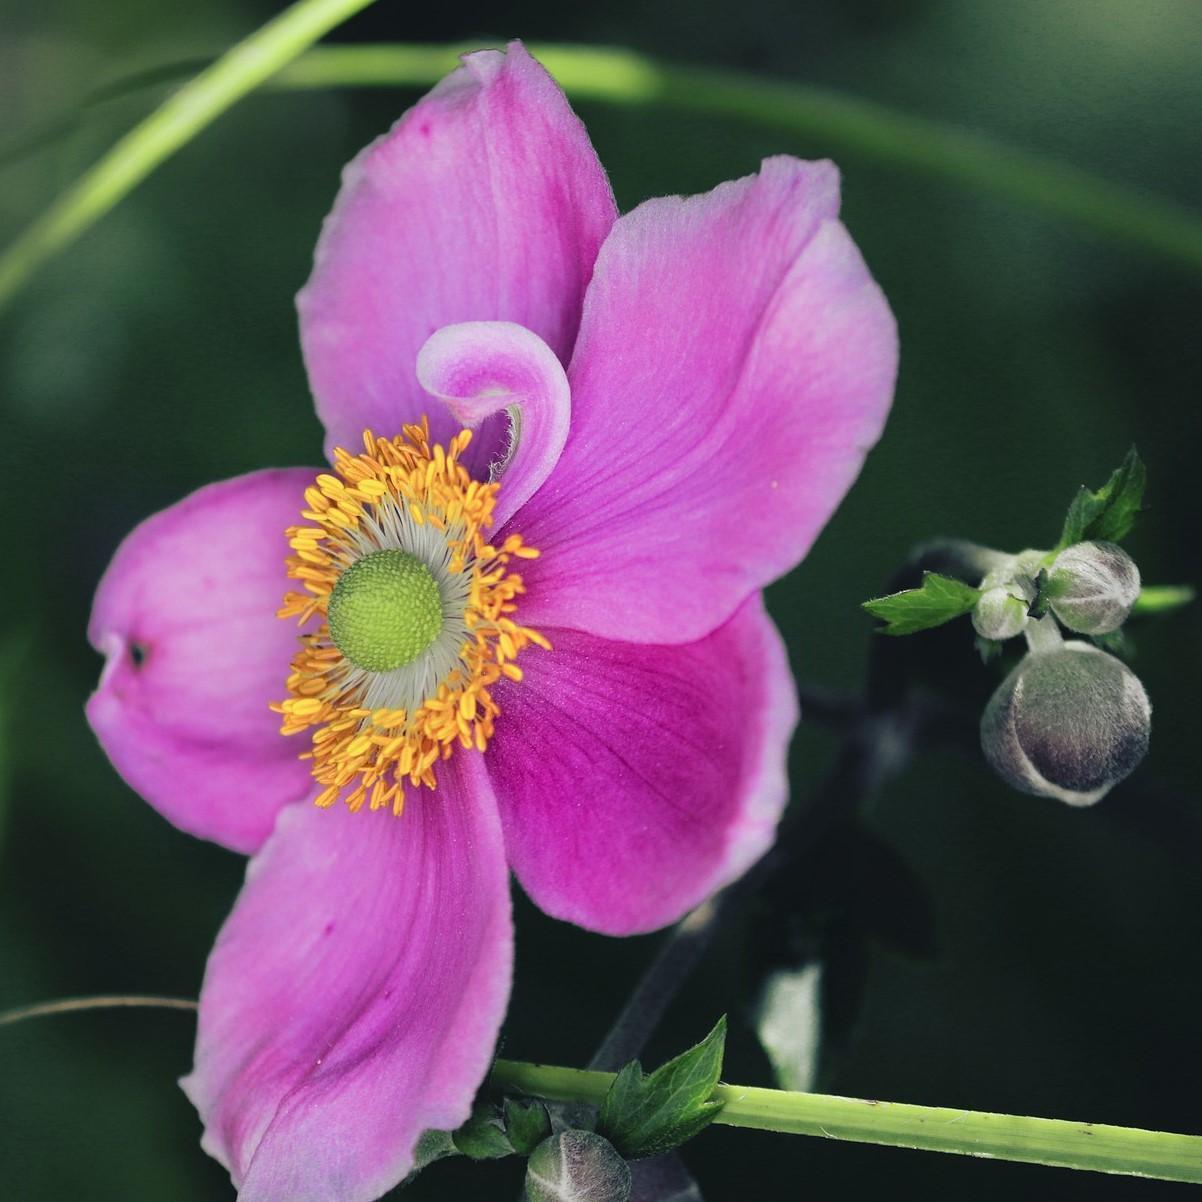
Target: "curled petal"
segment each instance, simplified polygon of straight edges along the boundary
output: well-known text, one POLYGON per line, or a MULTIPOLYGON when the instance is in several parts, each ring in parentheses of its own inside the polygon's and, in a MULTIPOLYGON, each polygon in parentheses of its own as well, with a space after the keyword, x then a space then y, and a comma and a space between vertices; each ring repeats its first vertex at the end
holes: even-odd
POLYGON ((289 584, 285 571, 285 528, 298 522, 305 488, 315 475, 309 468, 262 471, 205 487, 142 523, 122 543, 97 589, 89 626, 89 641, 107 657, 102 677, 87 706, 88 719, 115 767, 135 790, 179 828, 245 853, 255 850, 267 836, 281 807, 309 793, 310 770, 298 757, 305 748, 279 734, 279 718, 267 707, 281 697, 297 638, 296 627, 275 617, 289 584))
MULTIPOLYGON (((364 427, 390 437, 431 407, 414 374, 418 350, 435 329, 465 321, 514 321, 537 333, 565 363, 575 341, 584 291, 599 248, 617 215, 612 193, 584 129, 555 82, 518 42, 504 53, 487 49, 470 55, 386 135, 364 150, 345 170, 342 189, 318 243, 313 274, 298 299, 303 349, 319 415, 327 428, 328 446, 357 447, 364 427)), ((498 419, 483 429, 472 450, 480 467, 504 444, 504 423, 498 419)), ((437 405, 429 415, 434 439, 444 441, 457 429, 451 415, 437 405)))
POLYGON ((473 429, 491 415, 507 412, 510 421, 509 444, 502 457, 492 465, 492 478, 504 480, 505 487, 498 496, 494 520, 499 526, 536 491, 556 463, 567 437, 570 418, 570 391, 563 367, 545 342, 524 327, 508 322, 471 322, 445 327, 431 336, 418 354, 417 373, 422 387, 443 401, 456 420, 473 429))
POLYGON ((787 795, 786 752, 797 717, 794 687, 781 641, 757 595, 712 635, 690 645, 652 646, 613 642, 570 630, 548 630, 554 651, 524 657, 524 680, 496 687, 502 713, 486 758, 499 801, 511 866, 534 901, 550 914, 611 935, 648 931, 669 923, 740 874, 770 846, 787 795))
POLYGON ((515 523, 543 558, 528 566, 522 619, 538 626, 570 626, 609 638, 659 643, 692 641, 714 629, 749 595, 801 560, 855 477, 890 407, 896 368, 896 335, 890 310, 843 226, 836 219, 839 181, 831 164, 768 159, 759 175, 723 185, 702 197, 651 200, 617 222, 599 257, 569 373, 573 408, 572 433, 554 471, 515 523))
POLYGON ((507 874, 495 805, 479 757, 464 754, 444 767, 437 792, 413 793, 401 819, 382 811, 297 806, 282 815, 276 831, 248 868, 246 885, 210 956, 202 991, 195 1067, 182 1083, 205 1123, 204 1147, 230 1169, 241 1202, 372 1202, 397 1184, 413 1166, 416 1141, 426 1129, 452 1130, 465 1120, 490 1063, 511 983, 512 937, 507 874))

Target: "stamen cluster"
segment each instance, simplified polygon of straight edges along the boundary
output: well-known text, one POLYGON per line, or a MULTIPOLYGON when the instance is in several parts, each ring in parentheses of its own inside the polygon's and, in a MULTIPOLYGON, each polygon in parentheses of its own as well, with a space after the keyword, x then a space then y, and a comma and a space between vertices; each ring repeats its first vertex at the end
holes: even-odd
POLYGON ((496 548, 487 541, 499 484, 475 481, 460 460, 472 434, 464 429, 444 447, 431 444, 425 420, 391 440, 364 433, 364 451, 356 456, 341 448, 334 451, 333 474, 321 474, 305 492, 307 525, 288 528, 288 575, 304 588, 287 594, 278 616, 297 619, 302 626, 320 617, 320 627, 303 633, 287 682, 288 698, 272 707, 283 716, 282 733, 290 735, 312 728, 313 776, 326 787, 315 800, 326 808, 342 796, 350 809, 391 807, 398 816, 403 809, 406 783, 435 788, 435 764, 451 757, 455 748, 485 750, 500 710, 489 689, 501 678, 522 679, 515 658, 529 643, 550 649, 543 636, 513 621, 523 581, 506 566, 514 559, 533 558, 539 553, 512 533, 496 548), (392 673, 374 673, 353 665, 333 643, 326 618, 330 598, 343 572, 366 554, 395 547, 419 555, 439 582, 443 611, 443 632, 416 662, 392 673))

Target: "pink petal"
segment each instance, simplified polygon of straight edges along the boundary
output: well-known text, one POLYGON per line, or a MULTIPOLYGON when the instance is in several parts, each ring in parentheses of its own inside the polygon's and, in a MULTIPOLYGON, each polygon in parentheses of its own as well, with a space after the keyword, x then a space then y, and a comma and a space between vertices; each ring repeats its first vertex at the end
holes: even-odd
POLYGON ((287 588, 285 528, 299 523, 304 489, 315 477, 311 469, 266 470, 208 486, 143 522, 122 543, 96 591, 88 639, 107 659, 99 685, 87 704, 88 719, 114 765, 131 787, 179 828, 245 853, 255 850, 270 832, 280 808, 310 792, 311 773, 298 757, 305 747, 279 734, 280 719, 267 706, 281 697, 298 636, 296 626, 275 618, 287 588))
POLYGON ((457 421, 472 429, 494 414, 509 413, 509 444, 502 457, 491 465, 491 478, 504 480, 493 519, 499 526, 534 493, 554 467, 568 435, 570 416, 570 389, 561 363, 544 341, 524 327, 508 322, 470 322, 444 327, 432 335, 423 346, 417 358, 417 374, 423 389, 443 400, 457 421))
POLYGON ((211 954, 202 991, 195 1067, 182 1084, 205 1123, 204 1147, 230 1169, 241 1202, 371 1202, 409 1172, 417 1139, 426 1128, 453 1129, 468 1118, 473 1098, 489 1067, 511 984, 512 936, 507 874, 495 803, 479 756, 464 754, 443 768, 437 792, 412 792, 404 814, 297 806, 282 814, 275 833, 249 867, 246 885, 211 954))
MULTIPOLYGON (((506 52, 477 51, 345 169, 341 191, 318 244, 313 275, 299 298, 302 341, 318 412, 328 431, 327 445, 358 446, 365 426, 389 437, 428 411, 434 438, 444 440, 458 429, 448 413, 419 388, 414 369, 419 348, 440 327, 463 321, 512 321, 535 331, 565 363, 575 340, 583 295, 600 245, 617 215, 611 191, 583 127, 550 75, 515 41, 506 52)), ((474 448, 481 464, 505 442, 499 421, 474 448)))
POLYGON ((574 426, 551 478, 514 520, 526 540, 543 554, 523 571, 529 592, 521 613, 526 624, 577 627, 605 637, 647 642, 688 642, 714 629, 750 593, 788 570, 801 559, 860 470, 865 453, 879 435, 892 398, 897 352, 893 317, 844 228, 837 221, 838 177, 830 164, 768 159, 759 175, 724 185, 701 197, 651 200, 618 222, 600 254, 570 370, 574 426))
POLYGON ((502 814, 511 866, 534 901, 550 914, 611 935, 651 930, 673 921, 743 871, 770 846, 787 793, 786 753, 797 716, 795 693, 783 645, 758 596, 748 601, 724 626, 698 642, 681 646, 651 646, 609 641, 568 629, 547 631, 554 650, 523 656, 524 680, 500 683, 494 690, 502 710, 487 757, 502 814))

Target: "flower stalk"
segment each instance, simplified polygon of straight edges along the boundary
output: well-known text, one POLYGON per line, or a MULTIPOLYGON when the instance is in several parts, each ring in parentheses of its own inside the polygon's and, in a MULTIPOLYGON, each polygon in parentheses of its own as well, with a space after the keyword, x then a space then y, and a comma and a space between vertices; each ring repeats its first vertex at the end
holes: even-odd
MULTIPOLYGON (((1107 1125, 805 1093, 724 1084, 716 1087, 712 1097, 725 1103, 716 1121, 729 1126, 992 1158, 1107 1173, 1202 1184, 1202 1137, 1107 1125)), ((560 1102, 600 1106, 616 1074, 498 1059, 489 1078, 494 1088, 560 1102)), ((0 1012, 0 1028, 34 1018, 105 1009, 134 1007, 195 1010, 195 1003, 189 999, 120 995, 60 1000, 0 1012)))
POLYGON ((1027 625, 1024 631, 1029 650, 1034 653, 1050 652, 1058 649, 1063 646, 1064 640, 1055 619, 1050 616, 1046 616, 1034 620, 1027 625))
MULTIPOLYGON (((545 61, 571 97, 625 105, 649 104, 773 126, 795 136, 819 139, 842 152, 925 174, 1054 214, 1105 237, 1137 246, 1194 270, 1202 269, 1202 218, 1188 208, 1098 178, 1085 171, 953 126, 896 112, 872 102, 820 89, 717 71, 669 65, 629 50, 584 46, 535 44, 530 48, 545 61)), ((440 45, 391 44, 308 47, 329 30, 373 0, 301 0, 191 80, 113 147, 0 256, 0 307, 39 266, 105 214, 157 166, 235 102, 263 84, 280 89, 427 86, 445 74, 456 55, 480 44, 440 45)), ((163 78, 157 72, 138 76, 129 90, 163 78)), ((101 93, 101 99, 124 92, 119 84, 101 93)))
MULTIPOLYGON (((1108 1173, 1202 1184, 1202 1137, 1090 1123, 730 1085, 718 1085, 711 1098, 725 1103, 715 1122, 729 1126, 984 1157, 1108 1173)), ((494 1088, 522 1093, 554 1101, 600 1105, 615 1074, 499 1059, 490 1078, 494 1088)))
MULTIPOLYGON (((668 64, 628 49, 534 43, 531 48, 573 98, 629 105, 651 104, 775 127, 796 136, 819 139, 842 154, 900 167, 1058 215, 1106 237, 1133 244, 1195 269, 1202 268, 1202 221, 1196 213, 1176 203, 1138 193, 1077 168, 948 124, 900 113, 873 102, 827 90, 729 72, 668 64)), ((327 46, 311 51, 274 79, 273 87, 426 86, 441 77, 453 56, 475 46, 382 44, 367 46, 327 46)))
POLYGON ((117 143, 70 187, 0 256, 0 306, 40 264, 62 249, 117 203, 158 166, 236 102, 259 86, 337 25, 375 1, 371 0, 299 0, 234 47, 178 90, 117 143))

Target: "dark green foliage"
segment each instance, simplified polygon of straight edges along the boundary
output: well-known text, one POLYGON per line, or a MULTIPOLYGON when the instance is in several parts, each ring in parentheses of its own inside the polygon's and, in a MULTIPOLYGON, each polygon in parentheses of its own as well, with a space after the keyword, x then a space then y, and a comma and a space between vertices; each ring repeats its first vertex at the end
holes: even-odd
POLYGON ((691 1139, 715 1119, 723 1104, 709 1100, 720 1076, 726 1036, 726 1019, 724 1015, 702 1042, 647 1075, 637 1060, 629 1063, 618 1074, 602 1106, 598 1128, 626 1158, 638 1158, 662 1154, 691 1139))
POLYGON ((512 1155, 515 1151, 502 1126, 497 1108, 487 1104, 478 1104, 469 1120, 451 1135, 455 1148, 464 1155, 474 1160, 487 1160, 503 1158, 512 1155))
POLYGON ((538 1100, 505 1098, 503 1106, 505 1132, 514 1151, 521 1155, 529 1155, 539 1143, 551 1135, 551 1122, 546 1106, 538 1100))
POLYGON ((1057 550, 1085 540, 1118 542, 1128 534, 1140 509, 1146 482, 1146 468, 1133 446, 1120 465, 1101 489, 1094 491, 1082 486, 1070 505, 1057 550))

